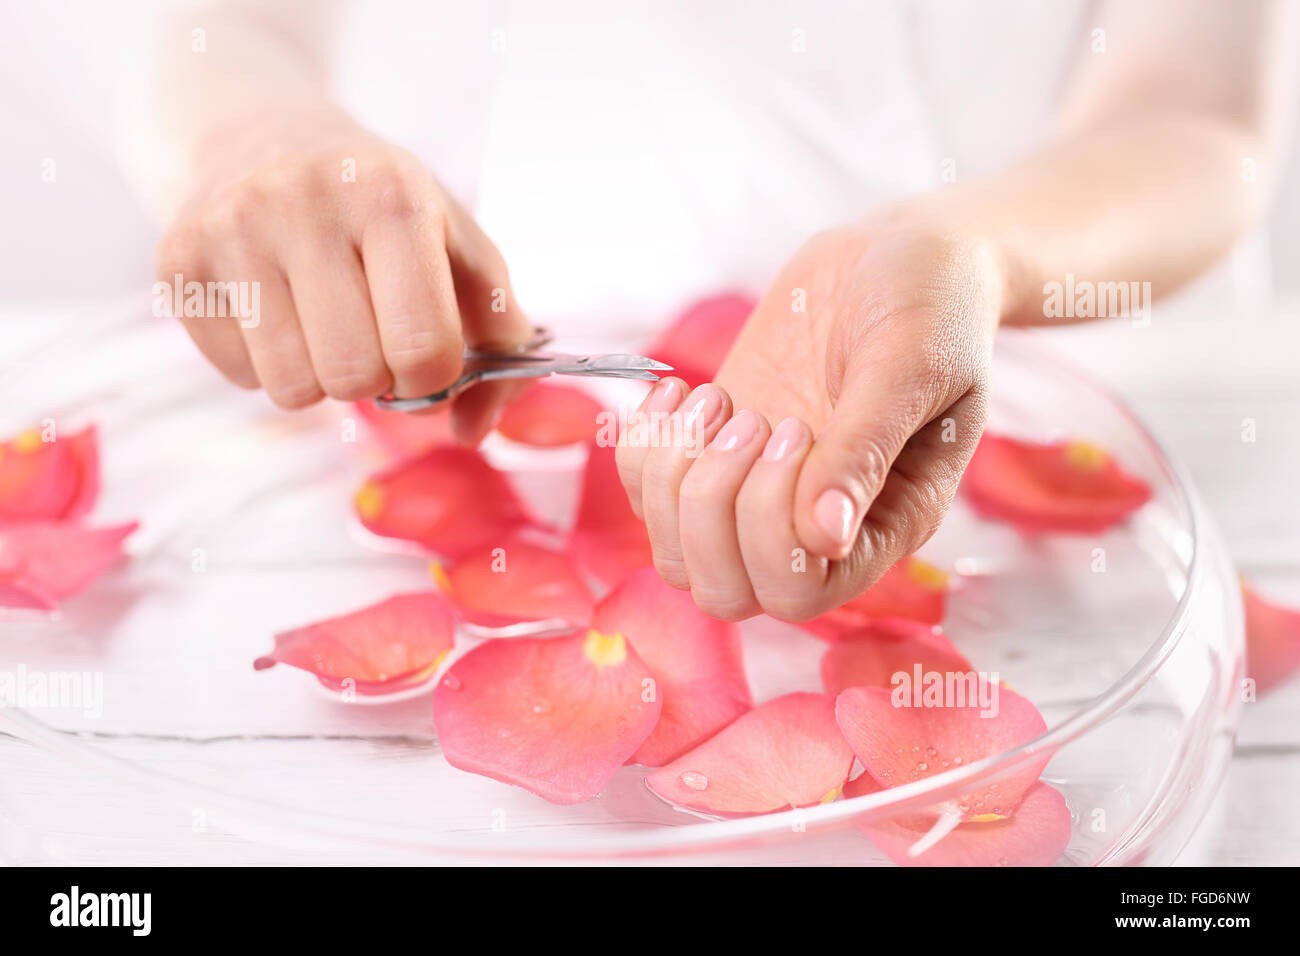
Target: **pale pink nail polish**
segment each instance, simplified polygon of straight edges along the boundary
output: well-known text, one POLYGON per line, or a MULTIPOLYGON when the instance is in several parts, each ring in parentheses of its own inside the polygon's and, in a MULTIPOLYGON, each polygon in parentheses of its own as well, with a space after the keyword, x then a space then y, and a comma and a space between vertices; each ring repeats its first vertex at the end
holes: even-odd
POLYGON ((688 398, 684 406, 684 422, 686 429, 701 428, 712 422, 722 410, 722 396, 717 388, 709 385, 701 385, 688 398))
POLYGON ((758 417, 756 413, 744 409, 731 418, 720 430, 711 443, 711 447, 717 450, 726 451, 736 450, 747 446, 756 436, 758 429, 758 417))
POLYGON ((800 420, 792 416, 782 421, 770 437, 764 449, 762 457, 770 461, 776 461, 786 458, 803 440, 804 427, 800 420))
POLYGON ((840 548, 845 550, 851 543, 851 536, 855 527, 856 510, 852 499, 844 492, 838 489, 828 489, 821 494, 814 506, 814 518, 840 548))
POLYGON ((670 412, 676 409, 682 398, 682 387, 679 381, 674 379, 670 379, 661 382, 656 385, 644 409, 648 412, 670 412))

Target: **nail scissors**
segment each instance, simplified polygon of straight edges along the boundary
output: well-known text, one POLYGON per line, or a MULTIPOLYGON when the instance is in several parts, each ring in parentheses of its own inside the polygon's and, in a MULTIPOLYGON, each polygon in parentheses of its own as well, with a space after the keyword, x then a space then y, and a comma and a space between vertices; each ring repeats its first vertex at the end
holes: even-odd
POLYGON ((544 349, 554 338, 549 330, 537 328, 531 341, 516 349, 465 349, 463 374, 447 388, 426 396, 411 398, 380 397, 373 400, 376 406, 384 410, 414 411, 435 407, 452 399, 476 384, 489 381, 522 378, 540 378, 555 374, 657 381, 659 372, 672 370, 671 366, 643 356, 619 353, 580 355, 552 352, 544 349))

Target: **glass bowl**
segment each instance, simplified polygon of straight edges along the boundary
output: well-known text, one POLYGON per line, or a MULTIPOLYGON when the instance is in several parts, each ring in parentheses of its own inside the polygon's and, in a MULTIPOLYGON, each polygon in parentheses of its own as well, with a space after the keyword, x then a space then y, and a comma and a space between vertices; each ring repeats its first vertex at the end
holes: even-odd
MULTIPOLYGON (((856 826, 935 806, 1046 752, 1053 754, 1043 777, 1069 801, 1074 831, 1060 864, 1164 864, 1174 859, 1204 812, 1226 766, 1238 714, 1243 638, 1237 586, 1219 536, 1184 475, 1133 416, 1101 388, 1048 354, 1030 333, 1002 333, 997 351, 991 428, 1031 438, 1085 437, 1103 444, 1154 487, 1153 499, 1126 524, 1102 535, 1030 537, 976 517, 960 499, 923 557, 955 572, 945 629, 978 669, 992 671, 1039 707, 1050 730, 1020 748, 883 792, 799 810, 719 822, 673 810, 644 788, 644 769, 625 766, 596 799, 578 806, 554 806, 525 791, 451 768, 438 752, 429 687, 400 701, 350 705, 292 668, 252 669, 277 632, 429 584, 425 562, 404 547, 366 537, 350 514, 351 491, 383 459, 345 405, 284 416, 258 395, 235 391, 207 371, 175 325, 131 307, 96 323, 75 324, 11 359, 5 369, 0 434, 10 434, 50 416, 64 430, 92 420, 100 427, 105 481, 96 521, 140 518, 130 561, 53 615, 14 611, 0 616, 0 669, 82 674, 103 684, 100 706, 0 710, 0 763, 0 860, 24 862, 142 859, 140 847, 181 847, 181 860, 320 859, 495 861, 889 863, 856 826), (203 836, 238 834, 240 850, 203 836)), ((747 665, 756 701, 819 685, 820 640, 768 618, 744 624, 747 665)), ((529 450, 493 438, 485 448, 538 510, 562 524, 573 516, 583 449, 529 450)), ((604 397, 629 402, 627 384, 609 384, 604 397)))

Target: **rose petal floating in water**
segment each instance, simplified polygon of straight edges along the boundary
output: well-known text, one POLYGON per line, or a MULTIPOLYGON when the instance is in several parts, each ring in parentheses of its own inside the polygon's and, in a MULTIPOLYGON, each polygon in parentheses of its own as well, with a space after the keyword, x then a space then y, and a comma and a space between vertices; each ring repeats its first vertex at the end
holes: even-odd
POLYGON ((38 429, 31 429, 0 445, 0 524, 34 520, 40 521, 77 519, 90 511, 98 495, 99 488, 97 439, 94 427, 88 427, 80 432, 63 436, 54 431, 47 433, 38 429))
POLYGON ((824 694, 793 693, 774 699, 745 713, 728 727, 676 760, 646 777, 648 788, 670 804, 717 816, 749 815, 829 802, 837 797, 853 765, 853 754, 836 724, 833 701, 824 694))
POLYGON ((870 621, 881 618, 906 618, 937 625, 944 616, 949 575, 937 567, 919 558, 908 557, 894 565, 871 587, 860 596, 833 610, 798 626, 827 640, 834 640, 859 629, 870 621))
POLYGON ((496 427, 498 432, 513 441, 536 446, 549 447, 573 444, 592 440, 596 433, 602 406, 586 392, 573 386, 539 381, 506 408, 496 427))
POLYGON ((628 577, 597 606, 592 626, 602 633, 622 633, 636 649, 654 677, 656 694, 662 699, 662 712, 656 727, 632 757, 630 762, 652 766, 663 765, 728 725, 753 705, 745 673, 739 627, 708 617, 696 607, 688 592, 677 590, 664 583, 653 568, 645 568, 628 577))
POLYGON ((566 637, 498 639, 487 641, 455 662, 434 692, 434 718, 441 750, 454 767, 517 785, 557 804, 572 804, 593 798, 650 734, 660 716, 661 705, 648 668, 622 634, 605 634, 593 629, 566 637))
MULTIPOLYGON (((1036 708, 1019 694, 970 672, 947 675, 929 671, 925 677, 952 678, 938 704, 913 697, 905 686, 892 691, 872 686, 847 689, 836 698, 835 713, 842 732, 868 773, 882 786, 902 785, 1006 751, 1034 739, 1046 731, 1046 724, 1036 708), (958 692, 964 696, 965 704, 959 707, 958 692)), ((1025 792, 1039 777, 1051 754, 1044 754, 1027 760, 995 782, 986 783, 957 801, 964 819, 1011 814, 1025 792)))
POLYGON ((570 539, 569 548, 586 572, 610 588, 633 572, 653 563, 653 555, 645 527, 632 510, 618 475, 614 448, 592 444, 585 469, 577 517, 570 539))
POLYGON ((1246 675, 1255 680, 1257 693, 1264 693, 1281 684, 1300 670, 1300 611, 1284 607, 1263 598, 1243 581, 1242 586, 1247 648, 1246 675))
MULTIPOLYGON (((937 814, 909 814, 879 823, 856 824, 891 860, 902 866, 1031 867, 1049 866, 1057 861, 1068 845, 1072 826, 1071 814, 1063 796, 1048 784, 1038 782, 1029 787, 1013 815, 1004 818, 961 823, 928 848, 914 856, 909 852, 926 838, 939 818, 937 814)), ((845 797, 856 797, 884 789, 868 774, 864 773, 844 787, 845 797)))
POLYGON ((417 455, 436 445, 453 444, 455 440, 451 428, 450 405, 439 406, 427 411, 411 413, 381 409, 369 400, 353 403, 352 408, 360 416, 382 444, 395 454, 405 457, 417 455))
POLYGON ((276 635, 274 652, 253 662, 259 671, 281 663, 313 673, 327 688, 338 689, 352 681, 358 694, 375 695, 394 693, 428 681, 452 647, 455 621, 451 606, 442 595, 431 591, 396 595, 366 608, 276 635))
POLYGON ((445 564, 432 563, 431 570, 440 590, 452 600, 462 620, 487 628, 501 628, 522 622, 560 619, 568 622, 571 629, 590 623, 594 607, 594 598, 569 555, 513 535, 499 543, 485 544, 445 564))
POLYGON ((124 559, 122 543, 139 525, 134 522, 113 527, 87 528, 60 522, 39 522, 0 527, 0 581, 5 587, 0 596, 0 606, 52 608, 58 601, 77 595, 103 572, 124 559))
POLYGON ((455 557, 485 543, 502 540, 528 522, 529 517, 506 476, 495 469, 474 449, 448 445, 431 448, 419 457, 398 463, 369 479, 355 495, 355 508, 364 526, 378 535, 415 541, 442 556, 455 557))
POLYGON ((985 517, 1008 522, 1025 532, 1096 533, 1118 524, 1148 501, 1152 491, 1146 482, 1125 472, 1109 453, 1095 445, 1080 441, 1039 444, 985 433, 960 484, 975 511, 985 517))
POLYGON ((869 623, 831 645, 821 659, 821 672, 824 689, 834 697, 847 688, 868 686, 892 688, 894 675, 904 673, 909 681, 913 678, 915 666, 919 664, 924 672, 971 672, 971 665, 946 636, 935 627, 915 621, 898 618, 885 618, 869 623))
POLYGON ((661 333, 647 349, 648 356, 673 366, 672 374, 683 379, 692 387, 711 381, 757 303, 748 294, 732 292, 709 297, 692 304, 661 333))

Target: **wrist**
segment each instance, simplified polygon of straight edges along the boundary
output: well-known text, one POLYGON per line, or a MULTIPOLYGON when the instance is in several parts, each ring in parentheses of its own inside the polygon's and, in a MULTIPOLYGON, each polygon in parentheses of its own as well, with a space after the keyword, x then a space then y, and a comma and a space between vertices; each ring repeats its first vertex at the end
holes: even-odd
POLYGON ((977 205, 955 195, 939 192, 905 199, 874 210, 863 222, 872 235, 882 238, 907 236, 919 237, 938 250, 945 250, 976 283, 984 301, 991 303, 994 323, 1009 321, 1034 302, 1034 289, 1027 279, 1027 270, 1012 246, 996 228, 989 217, 982 215, 977 205))
POLYGON ((255 169, 287 156, 320 153, 377 138, 333 103, 293 103, 259 108, 253 112, 231 117, 208 128, 195 142, 192 155, 193 184, 197 190, 213 189, 246 176, 255 169))

